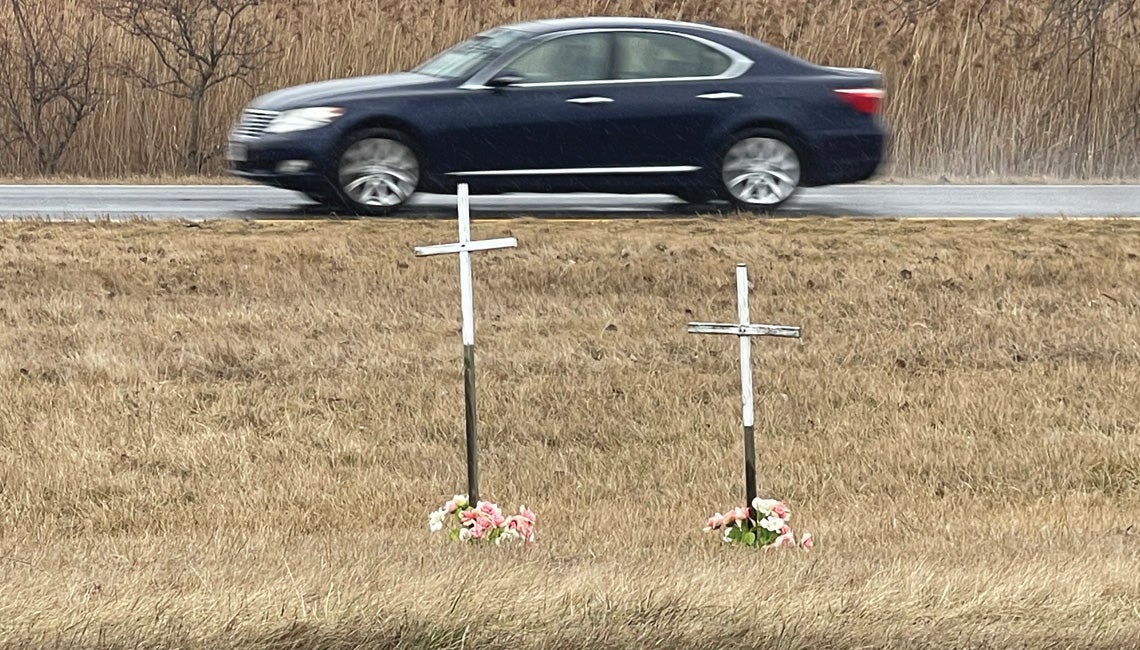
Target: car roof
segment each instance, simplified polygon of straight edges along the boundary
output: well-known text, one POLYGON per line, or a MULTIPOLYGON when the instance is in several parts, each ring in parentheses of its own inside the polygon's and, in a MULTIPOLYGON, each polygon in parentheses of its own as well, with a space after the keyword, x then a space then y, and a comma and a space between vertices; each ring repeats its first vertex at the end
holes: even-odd
POLYGON ((773 70, 775 64, 789 71, 802 69, 811 64, 781 49, 755 39, 743 33, 715 25, 662 19, 634 17, 573 17, 567 18, 543 19, 501 26, 537 36, 566 31, 597 29, 661 29, 703 37, 734 49, 749 57, 765 56, 769 58, 768 69, 773 70))
POLYGON ((536 34, 541 34, 582 29, 616 29, 627 28, 638 29, 665 28, 683 31, 700 31, 741 36, 738 32, 712 25, 663 19, 630 17, 574 17, 570 18, 543 19, 513 24, 506 27, 536 34))

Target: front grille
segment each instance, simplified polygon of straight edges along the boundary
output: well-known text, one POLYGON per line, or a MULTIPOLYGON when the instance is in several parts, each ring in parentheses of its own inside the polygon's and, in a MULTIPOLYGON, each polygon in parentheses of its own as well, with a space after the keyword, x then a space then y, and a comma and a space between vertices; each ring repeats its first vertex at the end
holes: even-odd
POLYGON ((236 136, 246 138, 259 138, 268 126, 280 113, 276 111, 245 109, 242 114, 239 122, 234 128, 232 133, 236 136))

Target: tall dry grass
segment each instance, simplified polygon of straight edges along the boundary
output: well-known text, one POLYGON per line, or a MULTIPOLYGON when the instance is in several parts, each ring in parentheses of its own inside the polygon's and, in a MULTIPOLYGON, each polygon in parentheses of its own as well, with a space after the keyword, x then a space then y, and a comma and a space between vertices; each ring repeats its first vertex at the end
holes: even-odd
MULTIPOLYGON (((890 161, 883 173, 894 176, 1128 178, 1140 176, 1140 55, 1134 45, 1140 30, 1140 15, 1133 0, 1114 0, 1114 6, 1134 9, 1122 19, 1096 22, 1098 50, 1095 68, 1081 51, 1086 42, 1064 30, 1044 30, 1048 37, 1031 48, 1025 36, 1047 19, 1049 4, 1073 0, 996 0, 985 4, 980 0, 892 0, 816 2, 808 0, 593 0, 480 3, 461 0, 410 2, 403 0, 330 0, 316 3, 268 2, 262 10, 281 52, 268 63, 251 88, 236 82, 217 89, 207 106, 206 143, 214 149, 213 171, 221 171, 220 151, 229 126, 242 106, 260 92, 305 81, 406 69, 439 50, 485 28, 501 23, 551 16, 604 14, 641 15, 715 22, 741 30, 808 59, 829 65, 873 67, 884 72, 888 97, 884 115, 891 132, 890 161), (1089 95, 1088 78, 1096 80, 1089 95)), ((145 92, 109 75, 105 82, 114 95, 87 125, 65 164, 65 173, 98 176, 181 173, 187 108, 155 92, 145 92)), ((107 27, 104 40, 111 54, 149 57, 144 47, 107 27)), ((26 153, 16 148, 0 156, 0 173, 19 176, 32 170, 26 153)), ((96 20, 77 0, 44 0, 60 4, 78 23, 96 20)))
POLYGON ((426 514, 463 485, 462 399, 455 260, 412 258, 412 245, 453 240, 447 222, 283 224, 0 224, 0 648, 588 647, 789 648, 1120 648, 1140 646, 1140 401, 1140 228, 1130 222, 913 223, 803 220, 780 222, 700 219, 680 222, 476 223, 475 236, 515 235, 520 249, 479 255, 475 265, 483 496, 538 512, 540 544, 531 549, 459 548, 427 534, 426 514), (815 533, 816 551, 769 554, 733 550, 700 531, 706 516, 740 499, 738 392, 734 341, 685 334, 685 322, 733 317, 735 262, 750 264, 754 318, 805 327, 803 340, 760 340, 755 348, 761 492, 789 500, 797 529, 815 533))

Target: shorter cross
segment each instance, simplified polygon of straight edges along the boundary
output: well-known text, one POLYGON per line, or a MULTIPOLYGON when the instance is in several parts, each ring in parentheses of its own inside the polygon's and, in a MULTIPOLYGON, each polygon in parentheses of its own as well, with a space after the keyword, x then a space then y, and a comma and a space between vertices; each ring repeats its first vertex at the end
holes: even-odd
POLYGON ((751 366, 751 336, 772 336, 794 338, 800 338, 801 327, 759 324, 750 323, 748 296, 747 266, 743 264, 737 264, 736 269, 738 308, 738 323, 730 324, 692 322, 688 323, 688 333, 734 335, 739 337, 742 410, 744 441, 745 507, 752 509, 752 503, 756 496, 753 390, 751 366))
POLYGON ((474 324, 473 297, 470 252, 517 247, 517 241, 514 237, 471 241, 470 236, 470 208, 468 184, 459 184, 458 189, 458 223, 459 239, 458 243, 414 247, 415 256, 431 256, 445 254, 458 254, 459 262, 464 374, 465 418, 468 497, 473 504, 479 501, 478 479, 475 392, 474 349, 474 324))

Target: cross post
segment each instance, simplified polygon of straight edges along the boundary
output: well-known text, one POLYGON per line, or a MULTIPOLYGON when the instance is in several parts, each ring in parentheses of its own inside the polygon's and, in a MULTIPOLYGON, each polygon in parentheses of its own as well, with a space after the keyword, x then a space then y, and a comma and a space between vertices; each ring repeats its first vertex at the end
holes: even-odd
POLYGON ((772 336, 792 338, 800 338, 801 328, 797 326, 751 324, 749 312, 747 266, 741 263, 736 265, 738 316, 738 323, 732 324, 693 322, 688 323, 688 333, 734 335, 739 337, 744 466, 745 492, 745 505, 754 516, 752 503, 756 496, 756 479, 755 456, 753 387, 751 365, 751 336, 772 336))
POLYGON ((414 247, 415 255, 420 257, 447 254, 458 254, 459 262, 464 378, 465 425, 468 498, 473 503, 479 502, 478 445, 476 430, 474 324, 473 293, 470 256, 470 252, 517 247, 517 241, 514 237, 472 241, 470 237, 470 212, 469 189, 467 184, 459 184, 457 197, 459 239, 458 243, 414 247))

